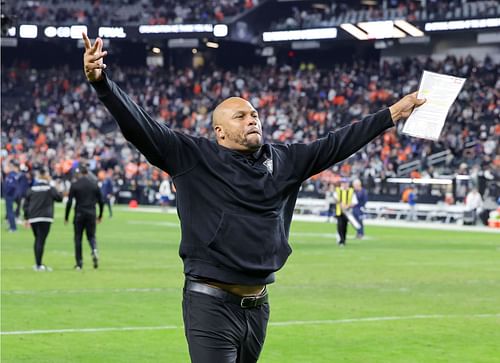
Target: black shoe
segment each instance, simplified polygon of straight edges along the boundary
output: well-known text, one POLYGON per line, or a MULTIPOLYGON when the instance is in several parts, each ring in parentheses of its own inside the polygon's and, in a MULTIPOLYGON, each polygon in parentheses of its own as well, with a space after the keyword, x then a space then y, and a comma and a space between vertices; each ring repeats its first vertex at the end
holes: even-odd
POLYGON ((98 254, 97 249, 94 249, 92 252, 92 257, 93 265, 94 269, 97 269, 98 267, 98 254))

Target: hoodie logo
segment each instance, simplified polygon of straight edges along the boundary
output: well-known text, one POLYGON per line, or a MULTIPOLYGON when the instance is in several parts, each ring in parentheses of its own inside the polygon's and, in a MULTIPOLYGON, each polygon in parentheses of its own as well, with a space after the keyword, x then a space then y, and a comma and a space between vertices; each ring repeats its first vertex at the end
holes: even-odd
POLYGON ((273 160, 271 159, 266 159, 263 163, 263 164, 272 175, 273 172, 273 160))

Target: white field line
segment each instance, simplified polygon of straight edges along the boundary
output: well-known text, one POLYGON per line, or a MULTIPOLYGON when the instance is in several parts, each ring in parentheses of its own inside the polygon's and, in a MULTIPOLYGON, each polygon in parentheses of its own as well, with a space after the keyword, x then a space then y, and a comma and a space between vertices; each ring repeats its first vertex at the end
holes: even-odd
MULTIPOLYGON (((444 315, 440 314, 428 315, 399 316, 356 318, 332 320, 303 320, 276 322, 270 322, 268 326, 281 327, 303 325, 324 325, 343 324, 388 321, 414 320, 425 319, 435 319, 472 318, 500 318, 500 313, 496 314, 476 314, 454 315, 444 315)), ((166 330, 181 329, 183 326, 171 325, 164 326, 138 327, 114 327, 92 328, 55 329, 51 330, 37 330, 15 331, 5 331, 0 333, 2 335, 20 335, 49 334, 72 333, 95 333, 102 332, 125 331, 139 331, 166 330)))

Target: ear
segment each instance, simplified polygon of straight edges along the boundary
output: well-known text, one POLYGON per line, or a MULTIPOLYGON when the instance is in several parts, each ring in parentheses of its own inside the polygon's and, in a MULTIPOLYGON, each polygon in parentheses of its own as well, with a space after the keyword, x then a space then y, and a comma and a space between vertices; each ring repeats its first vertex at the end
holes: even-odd
POLYGON ((220 125, 216 125, 214 128, 214 130, 216 134, 217 139, 223 139, 225 138, 225 134, 223 129, 220 125))

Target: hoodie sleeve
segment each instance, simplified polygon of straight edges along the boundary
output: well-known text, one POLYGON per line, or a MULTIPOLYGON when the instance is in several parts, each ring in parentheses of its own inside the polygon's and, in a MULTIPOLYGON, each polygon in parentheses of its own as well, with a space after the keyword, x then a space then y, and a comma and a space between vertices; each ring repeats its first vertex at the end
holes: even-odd
POLYGON ((146 157, 149 162, 173 176, 177 175, 193 167, 199 159, 196 138, 171 130, 166 124, 155 121, 143 108, 139 106, 119 87, 104 74, 103 80, 96 82, 91 82, 99 98, 117 122, 125 138, 130 142, 146 157))
POLYGON ((387 129, 394 125, 388 108, 371 115, 366 116, 363 120, 353 123, 338 130, 330 132, 327 136, 317 140, 309 144, 295 144, 291 145, 295 171, 302 181, 349 157, 387 129))

